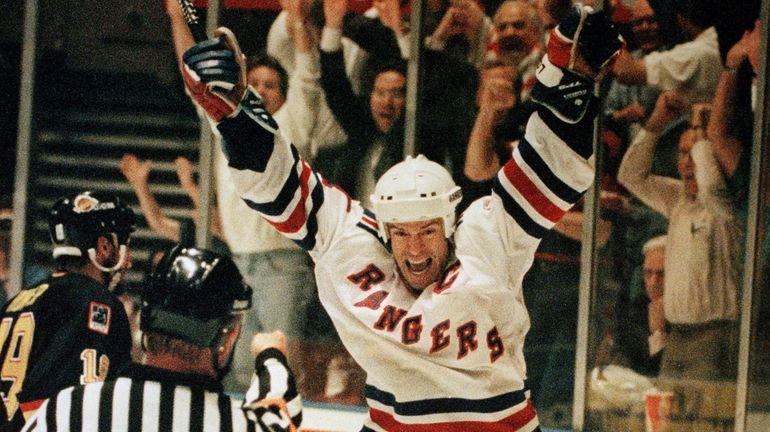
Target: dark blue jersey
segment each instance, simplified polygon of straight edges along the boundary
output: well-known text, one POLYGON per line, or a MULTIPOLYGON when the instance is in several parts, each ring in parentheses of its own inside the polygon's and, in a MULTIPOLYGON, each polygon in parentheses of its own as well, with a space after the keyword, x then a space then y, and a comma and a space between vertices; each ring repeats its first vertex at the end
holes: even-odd
POLYGON ((114 376, 119 368, 130 362, 131 338, 128 320, 122 303, 101 284, 87 276, 69 273, 60 273, 34 286, 22 290, 3 307, 0 325, 0 376, 0 389, 8 418, 21 414, 29 415, 37 409, 44 399, 69 386, 101 381, 114 376))

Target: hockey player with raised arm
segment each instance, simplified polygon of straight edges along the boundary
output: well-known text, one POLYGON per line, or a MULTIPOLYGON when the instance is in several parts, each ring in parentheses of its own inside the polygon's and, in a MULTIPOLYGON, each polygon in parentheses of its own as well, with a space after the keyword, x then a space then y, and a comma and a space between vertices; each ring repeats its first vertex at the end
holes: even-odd
POLYGON ((594 181, 593 122, 599 104, 594 89, 623 42, 603 13, 577 4, 553 33, 531 97, 540 104, 511 160, 500 170, 491 195, 474 202, 457 221, 454 212, 462 194, 445 168, 418 155, 395 165, 377 181, 371 212, 326 181, 300 158, 265 109, 257 93, 245 85, 242 58, 233 34, 225 29, 185 53, 184 80, 194 98, 207 111, 224 138, 223 146, 237 191, 249 206, 263 215, 275 228, 309 251, 314 260, 319 295, 348 350, 368 374, 366 393, 370 413, 362 431, 538 431, 540 424, 525 387, 526 369, 522 350, 529 323, 520 281, 530 266, 539 240, 594 181))

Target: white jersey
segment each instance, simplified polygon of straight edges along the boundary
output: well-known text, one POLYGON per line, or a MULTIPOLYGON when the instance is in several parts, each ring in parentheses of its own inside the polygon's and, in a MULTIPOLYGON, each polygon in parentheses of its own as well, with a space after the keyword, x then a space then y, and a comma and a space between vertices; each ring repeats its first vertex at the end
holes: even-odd
POLYGON ((377 233, 376 216, 317 175, 284 138, 251 93, 235 118, 225 120, 218 126, 225 139, 232 177, 240 196, 280 231, 308 250, 314 259, 319 295, 347 349, 368 374, 366 393, 370 416, 363 430, 384 431, 443 430, 470 431, 532 431, 538 427, 537 415, 523 387, 526 371, 522 348, 529 324, 520 282, 531 264, 539 240, 580 197, 593 181, 594 161, 591 144, 591 115, 578 125, 565 125, 544 109, 530 118, 526 135, 496 179, 492 194, 473 203, 459 220, 453 239, 455 259, 439 280, 415 297, 400 280, 392 254, 377 233))

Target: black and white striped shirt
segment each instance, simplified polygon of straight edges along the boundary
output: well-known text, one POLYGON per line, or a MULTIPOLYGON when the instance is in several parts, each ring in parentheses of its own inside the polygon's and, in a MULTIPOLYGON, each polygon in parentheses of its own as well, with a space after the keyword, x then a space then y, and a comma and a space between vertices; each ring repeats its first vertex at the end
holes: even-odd
POLYGON ((298 427, 301 420, 301 401, 285 363, 272 356, 258 359, 257 374, 247 395, 248 402, 225 395, 219 383, 206 377, 174 373, 146 366, 132 365, 116 380, 65 389, 44 403, 21 431, 28 432, 56 431, 61 432, 159 432, 163 431, 184 432, 190 431, 211 432, 267 431, 272 432, 289 431, 293 419, 298 427), (265 399, 285 401, 285 410, 274 404, 267 407, 257 407, 255 403, 265 399))

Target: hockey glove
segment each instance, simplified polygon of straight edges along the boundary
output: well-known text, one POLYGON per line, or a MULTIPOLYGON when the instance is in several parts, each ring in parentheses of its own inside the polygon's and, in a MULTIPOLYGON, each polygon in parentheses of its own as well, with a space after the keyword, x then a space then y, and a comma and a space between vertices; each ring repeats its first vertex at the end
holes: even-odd
POLYGON ((215 32, 216 37, 199 43, 185 52, 183 56, 184 66, 182 72, 185 84, 191 96, 208 114, 214 121, 218 122, 234 113, 243 96, 247 86, 245 60, 234 34, 228 28, 220 27, 215 32))
POLYGON ((623 44, 622 38, 606 16, 600 11, 594 11, 591 7, 575 4, 562 22, 552 32, 548 43, 546 55, 536 73, 537 83, 530 94, 532 100, 544 106, 563 122, 575 124, 581 121, 594 101, 596 89, 595 82, 602 79, 614 60, 623 44))
POLYGON ((609 69, 612 63, 619 53, 623 45, 623 40, 619 33, 608 17, 601 11, 597 11, 588 6, 584 6, 578 3, 574 5, 566 16, 551 33, 548 43, 547 52, 550 62, 558 67, 573 70, 578 57, 582 57, 597 75, 601 76, 605 70, 609 69))

